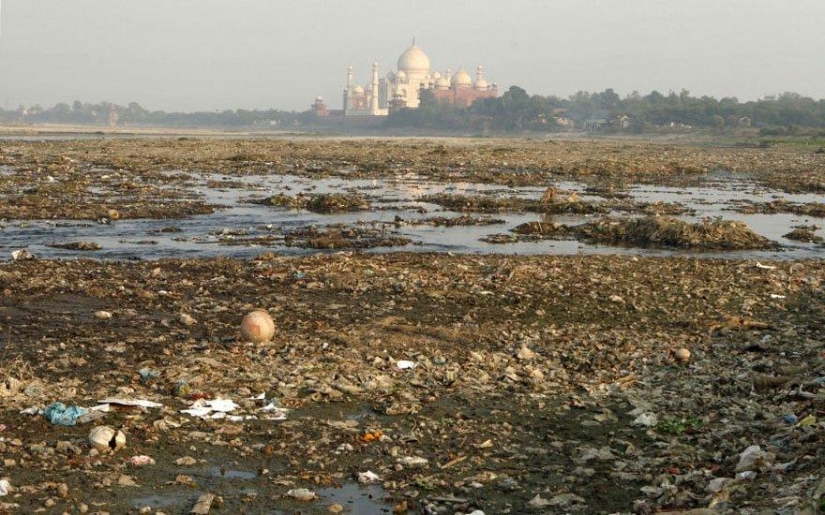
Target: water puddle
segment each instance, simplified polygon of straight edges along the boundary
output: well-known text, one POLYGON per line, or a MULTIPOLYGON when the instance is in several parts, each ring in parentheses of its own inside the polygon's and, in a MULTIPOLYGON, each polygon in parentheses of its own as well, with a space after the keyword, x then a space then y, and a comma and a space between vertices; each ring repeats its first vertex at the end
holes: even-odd
POLYGON ((345 509, 345 513, 350 513, 364 515, 379 515, 388 513, 392 513, 392 504, 383 501, 386 495, 384 491, 381 487, 375 485, 367 486, 360 486, 356 484, 348 484, 338 488, 327 488, 318 490, 319 502, 327 506, 336 503, 342 505, 345 509))
MULTIPOLYGON (((289 235, 312 227, 321 230, 330 226, 349 228, 374 236, 388 235, 411 240, 407 245, 373 248, 373 252, 391 251, 568 255, 577 254, 683 255, 715 257, 800 259, 823 256, 823 246, 783 238, 796 225, 817 225, 816 235, 825 237, 825 219, 789 214, 744 214, 734 210, 743 203, 765 203, 780 199, 792 203, 825 202, 825 196, 813 194, 788 194, 761 188, 746 179, 713 176, 699 186, 681 187, 633 185, 620 192, 630 201, 678 203, 691 211, 677 217, 693 223, 704 219, 738 220, 783 247, 780 251, 759 251, 702 253, 671 250, 611 247, 563 239, 499 244, 479 241, 490 234, 509 234, 517 225, 535 221, 573 225, 585 223, 601 215, 547 215, 524 213, 471 214, 477 218, 494 218, 504 223, 492 225, 439 226, 422 220, 435 217, 455 218, 462 214, 421 200, 426 195, 451 194, 505 198, 540 199, 544 188, 465 183, 432 183, 414 175, 384 180, 312 179, 280 174, 253 176, 175 174, 174 186, 161 185, 158 189, 174 188, 176 198, 196 199, 226 207, 214 213, 177 220, 121 220, 108 226, 88 221, 0 221, 0 253, 6 256, 13 250, 24 248, 42 258, 65 258, 84 257, 125 260, 136 259, 228 257, 249 258, 268 250, 287 255, 312 254, 318 250, 287 244, 289 235), (290 197, 326 193, 357 193, 369 201, 371 210, 321 215, 307 210, 254 204, 249 201, 282 194, 290 197), (103 247, 96 251, 70 250, 49 246, 81 241, 95 243, 103 247)), ((566 182, 555 184, 558 189, 576 193, 582 201, 605 200, 581 184, 566 182)), ((342 246, 331 250, 350 250, 342 246)))

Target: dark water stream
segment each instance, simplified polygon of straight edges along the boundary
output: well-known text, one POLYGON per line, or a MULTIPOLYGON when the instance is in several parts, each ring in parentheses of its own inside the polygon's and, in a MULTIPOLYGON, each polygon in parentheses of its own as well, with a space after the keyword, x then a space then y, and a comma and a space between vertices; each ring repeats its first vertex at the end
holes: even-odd
MULTIPOLYGON (((392 251, 571 255, 576 254, 676 255, 770 259, 792 259, 821 257, 825 251, 821 245, 796 242, 782 237, 797 225, 824 225, 825 220, 789 214, 740 214, 731 209, 743 201, 762 203, 780 199, 796 203, 825 202, 825 196, 813 194, 790 194, 762 189, 747 180, 719 175, 711 177, 700 186, 676 187, 632 185, 624 193, 635 201, 679 203, 695 212, 678 218, 693 222, 713 217, 744 222, 756 232, 781 245, 781 250, 699 253, 692 251, 614 247, 574 241, 549 241, 491 244, 479 240, 490 234, 507 233, 519 224, 531 221, 556 222, 573 225, 593 220, 591 215, 543 215, 531 213, 503 213, 488 216, 506 221, 498 225, 443 227, 409 224, 395 226, 396 217, 409 221, 435 216, 452 217, 461 215, 418 200, 424 195, 442 193, 540 199, 544 188, 460 183, 447 184, 430 182, 415 176, 389 180, 308 179, 285 175, 250 176, 188 175, 182 191, 177 184, 177 195, 226 206, 213 214, 195 216, 180 220, 122 220, 109 225, 86 221, 0 221, 0 254, 9 259, 12 251, 24 248, 41 258, 92 257, 102 259, 200 258, 217 256, 252 257, 268 249, 291 256, 312 253, 317 250, 285 246, 283 235, 298 228, 313 226, 320 228, 333 224, 370 228, 409 238, 413 243, 403 246, 370 250, 374 252, 392 251), (307 194, 340 192, 358 193, 370 200, 373 210, 338 214, 317 214, 308 211, 252 204, 248 200, 282 193, 293 196, 303 192, 307 194), (97 251, 77 251, 54 248, 47 245, 80 241, 98 243, 102 248, 97 251), (237 244, 239 239, 268 238, 265 244, 237 244)), ((604 200, 588 194, 581 183, 558 183, 557 188, 577 192, 583 201, 604 200)), ((816 234, 825 237, 821 227, 816 234)))

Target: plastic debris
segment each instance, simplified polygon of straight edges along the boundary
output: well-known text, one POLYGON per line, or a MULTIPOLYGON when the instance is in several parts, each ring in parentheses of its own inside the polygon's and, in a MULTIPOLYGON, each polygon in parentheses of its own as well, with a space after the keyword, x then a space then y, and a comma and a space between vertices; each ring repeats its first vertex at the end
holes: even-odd
POLYGON ((24 261, 33 260, 37 257, 26 249, 21 249, 12 252, 11 254, 13 261, 24 261))
POLYGON ((813 414, 809 414, 798 422, 795 427, 805 427, 812 426, 817 423, 817 419, 813 414))
POLYGON ((187 409, 180 410, 179 412, 200 418, 225 418, 226 414, 236 410, 239 406, 231 400, 223 399, 214 399, 212 400, 200 399, 196 401, 187 409))
POLYGON ((132 456, 129 460, 130 465, 137 467, 145 466, 150 465, 155 465, 156 463, 152 457, 144 455, 138 455, 136 456, 132 456))
POLYGON ((89 412, 86 409, 75 405, 68 406, 60 402, 56 402, 46 407, 42 414, 51 421, 52 424, 57 425, 72 426, 76 425, 79 418, 89 412))
POLYGON ((381 480, 379 476, 371 471, 368 471, 358 474, 358 482, 363 485, 371 484, 380 482, 381 480))
POLYGON ((290 489, 287 493, 288 496, 299 501, 310 501, 314 500, 318 498, 317 494, 310 490, 305 488, 299 488, 297 489, 290 489))
POLYGON ((12 489, 10 482, 8 478, 3 478, 1 479, 0 480, 0 497, 8 495, 12 489))
POLYGON ((142 383, 145 384, 154 379, 158 378, 160 375, 160 371, 155 370, 147 368, 143 368, 138 371, 142 383))
POLYGON ((143 399, 108 398, 98 401, 102 405, 111 405, 123 407, 159 408, 163 408, 163 404, 156 402, 143 399))
POLYGON ((214 501, 216 497, 214 494, 209 493, 205 493, 200 495, 192 509, 191 509, 190 513, 194 515, 207 515, 211 508, 211 506, 214 501))
POLYGON ((652 427, 658 425, 658 418, 655 414, 649 413, 642 413, 637 416, 637 418, 630 424, 639 426, 652 427))
POLYGON ((782 416, 783 423, 784 422, 792 425, 797 423, 797 419, 796 415, 792 414, 786 414, 782 416))
POLYGON ((429 462, 427 459, 421 457, 413 456, 408 456, 397 459, 398 463, 407 468, 413 469, 418 468, 424 468, 428 466, 429 462))
POLYGON ((99 452, 113 452, 125 448, 126 444, 126 435, 121 431, 108 426, 97 426, 90 431, 88 440, 91 446, 99 452))
POLYGON ((406 360, 400 360, 396 362, 396 367, 401 370, 410 370, 414 369, 417 365, 417 363, 412 361, 406 360))
POLYGON ((774 454, 762 450, 759 445, 751 445, 740 454, 740 458, 735 469, 737 473, 741 472, 766 470, 773 462, 775 458, 774 454))

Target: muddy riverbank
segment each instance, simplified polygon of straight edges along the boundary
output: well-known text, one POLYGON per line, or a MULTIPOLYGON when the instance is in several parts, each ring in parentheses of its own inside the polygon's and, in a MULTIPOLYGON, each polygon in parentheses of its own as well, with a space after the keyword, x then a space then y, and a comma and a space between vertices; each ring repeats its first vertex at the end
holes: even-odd
POLYGON ((196 506, 211 505, 211 513, 651 513, 697 509, 726 513, 814 513, 825 508, 825 305, 822 230, 825 157, 802 147, 748 148, 617 141, 192 139, 188 138, 0 140, 0 513, 189 513, 196 506), (275 338, 265 345, 242 341, 238 324, 254 308, 265 308, 275 321, 275 338), (88 441, 91 429, 106 425, 124 439, 88 441))
POLYGON ((92 511, 119 513, 148 506, 169 513, 186 513, 203 492, 219 495, 225 511, 322 513, 337 502, 354 514, 391 510, 506 513, 574 511, 600 513, 707 507, 747 514, 765 508, 793 514, 822 489, 825 371, 823 268, 822 261, 776 262, 615 257, 524 257, 417 254, 340 254, 297 258, 263 255, 251 260, 167 260, 134 264, 88 261, 29 261, 0 266, 3 395, 1 445, 13 494, 0 499, 27 512, 44 506, 75 512, 83 503, 92 511), (44 416, 20 411, 58 401, 89 407, 111 397, 148 399, 162 408, 119 410, 89 424, 55 427, 44 416), (270 311, 278 329, 273 343, 257 347, 238 340, 239 318, 254 306, 270 311), (86 439, 90 427, 104 423, 124 430, 128 447, 114 454, 91 455, 86 439), (234 400, 237 419, 202 420, 180 412, 200 398, 234 400), (358 496, 358 474, 369 471, 381 478, 357 506, 341 500, 342 491, 358 496), (756 444, 764 454, 758 464, 740 465, 742 452, 756 444), (285 420, 271 420, 257 395, 282 407, 285 420), (300 487, 313 491, 319 499, 299 503, 287 493, 300 487), (128 462, 135 455, 150 455, 156 464, 136 468, 128 462), (679 349, 689 349, 689 359, 680 360, 679 349))

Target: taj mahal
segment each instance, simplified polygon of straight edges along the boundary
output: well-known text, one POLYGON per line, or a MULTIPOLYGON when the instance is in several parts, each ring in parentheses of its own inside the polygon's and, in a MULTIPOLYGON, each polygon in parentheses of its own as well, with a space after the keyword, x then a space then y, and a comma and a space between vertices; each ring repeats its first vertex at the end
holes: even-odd
POLYGON ((351 65, 347 68, 346 86, 343 91, 343 111, 328 112, 320 96, 312 106, 317 115, 341 114, 345 116, 386 116, 392 111, 404 108, 417 108, 420 104, 420 91, 429 89, 438 100, 468 106, 478 99, 496 97, 498 93, 497 83, 487 83, 482 66, 477 66, 475 80, 462 68, 453 74, 449 68, 444 74, 431 68, 430 60, 426 53, 413 40, 412 44, 398 57, 396 71, 390 70, 385 77, 380 78, 378 62, 374 62, 371 71, 371 80, 364 85, 355 83, 355 70, 351 65))

